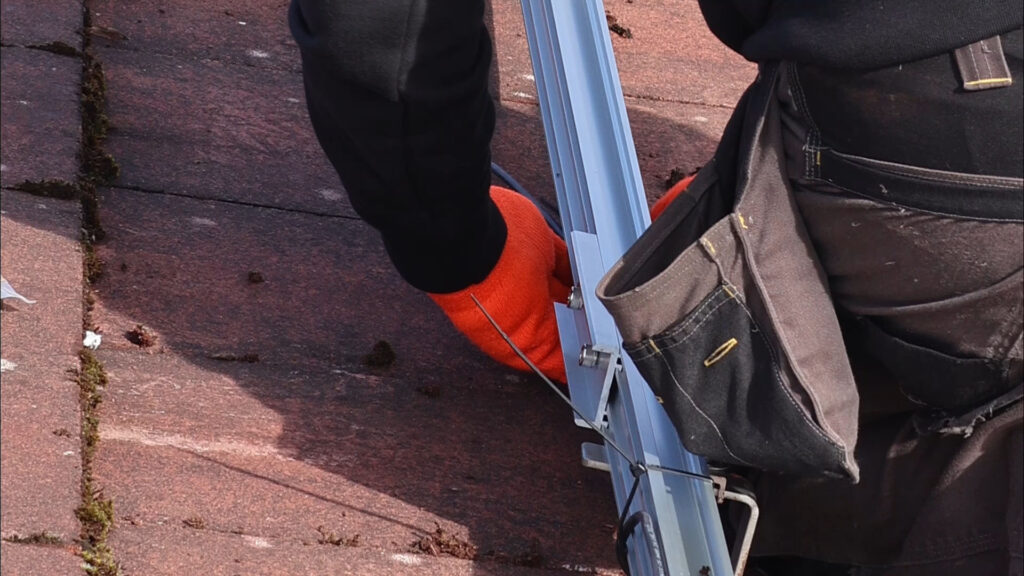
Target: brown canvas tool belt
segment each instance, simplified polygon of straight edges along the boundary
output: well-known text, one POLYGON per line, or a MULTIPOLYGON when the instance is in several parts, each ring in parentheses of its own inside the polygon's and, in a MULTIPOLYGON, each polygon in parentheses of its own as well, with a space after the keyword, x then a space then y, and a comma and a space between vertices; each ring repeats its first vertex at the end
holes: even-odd
POLYGON ((767 63, 739 103, 712 161, 705 166, 688 188, 636 242, 602 280, 597 293, 617 323, 625 349, 664 406, 687 449, 717 462, 804 475, 829 474, 858 479, 858 468, 852 456, 857 434, 858 396, 825 277, 799 215, 786 174, 782 149, 780 116, 775 95, 779 66, 767 63))

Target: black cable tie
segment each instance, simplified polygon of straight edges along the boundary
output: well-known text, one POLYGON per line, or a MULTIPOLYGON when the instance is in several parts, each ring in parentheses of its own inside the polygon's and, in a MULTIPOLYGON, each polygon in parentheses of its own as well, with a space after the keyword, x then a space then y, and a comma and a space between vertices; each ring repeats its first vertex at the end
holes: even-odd
POLYGON ((640 462, 630 463, 630 471, 634 478, 638 478, 648 472, 648 468, 644 464, 640 462))

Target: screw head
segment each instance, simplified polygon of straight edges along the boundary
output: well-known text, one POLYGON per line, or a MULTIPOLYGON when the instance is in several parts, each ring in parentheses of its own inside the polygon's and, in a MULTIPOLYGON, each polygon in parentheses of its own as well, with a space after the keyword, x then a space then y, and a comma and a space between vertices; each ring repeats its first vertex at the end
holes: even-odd
POLYGON ((592 367, 597 365, 600 359, 601 353, 593 349, 593 347, 589 345, 584 345, 581 349, 579 357, 579 365, 586 367, 592 367))
POLYGON ((577 310, 582 309, 584 301, 581 293, 578 286, 572 286, 567 300, 567 304, 569 308, 577 310))

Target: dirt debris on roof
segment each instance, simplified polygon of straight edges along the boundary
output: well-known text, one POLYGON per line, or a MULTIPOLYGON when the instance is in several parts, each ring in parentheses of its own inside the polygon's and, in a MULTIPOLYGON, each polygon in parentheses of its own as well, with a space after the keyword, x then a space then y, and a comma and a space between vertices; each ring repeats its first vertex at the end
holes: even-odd
POLYGON ((126 338, 131 342, 142 348, 149 348, 155 345, 158 341, 158 337, 154 331, 148 327, 142 324, 136 324, 133 328, 126 333, 126 338))
POLYGON ((390 343, 385 340, 379 340, 373 346, 370 352, 362 357, 362 365, 372 368, 386 368, 391 366, 395 363, 397 356, 390 343))
POLYGON ((478 553, 476 546, 448 532, 435 521, 435 529, 433 533, 423 535, 410 545, 417 552, 434 556, 446 555, 465 560, 475 560, 478 553))
POLYGON ((608 11, 606 11, 606 20, 610 31, 625 39, 632 39, 633 37, 632 31, 629 28, 625 27, 618 23, 618 19, 608 11))

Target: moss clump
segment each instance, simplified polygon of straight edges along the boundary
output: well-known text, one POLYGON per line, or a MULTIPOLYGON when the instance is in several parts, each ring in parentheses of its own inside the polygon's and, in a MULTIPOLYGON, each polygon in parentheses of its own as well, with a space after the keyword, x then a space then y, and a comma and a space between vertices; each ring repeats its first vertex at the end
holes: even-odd
POLYGON ((106 99, 106 85, 102 65, 89 53, 87 40, 87 49, 82 55, 83 61, 81 99, 82 135, 81 163, 79 181, 83 214, 83 227, 86 231, 88 242, 98 242, 104 239, 105 233, 100 223, 96 190, 96 186, 105 185, 115 181, 120 173, 120 169, 114 158, 102 148, 108 133, 109 121, 105 113, 106 99))
POLYGON ((120 174, 120 168, 112 155, 101 150, 93 150, 86 158, 88 172, 95 179, 95 183, 100 185, 112 183, 120 174))
POLYGON ((105 237, 105 231, 100 223, 98 201, 96 194, 95 185, 82 180, 80 185, 82 192, 81 199, 83 222, 84 237, 85 241, 92 243, 102 241, 105 237))
POLYGON ((104 261, 98 256, 94 247, 91 242, 83 242, 83 269, 84 277, 88 284, 93 284, 102 276, 104 267, 104 261))
MULTIPOLYGON (((80 160, 79 184, 83 217, 83 274, 85 281, 83 297, 85 308, 82 325, 87 329, 94 329, 91 313, 95 301, 90 286, 102 275, 103 263, 95 251, 94 243, 104 240, 105 233, 100 223, 96 186, 109 183, 117 177, 119 171, 116 163, 102 148, 109 124, 104 112, 106 87, 102 67, 90 52, 91 40, 90 34, 92 13, 87 6, 83 26, 87 32, 84 36, 81 97, 82 141, 80 160)), ((108 378, 102 365, 90 350, 84 349, 79 352, 80 365, 76 377, 79 387, 82 457, 81 504, 76 511, 81 527, 83 568, 90 576, 120 576, 121 571, 106 541, 114 522, 114 503, 93 485, 92 461, 99 443, 99 426, 98 409, 102 401, 101 390, 107 386, 108 378)))
POLYGON ((111 550, 104 544, 89 550, 83 550, 81 553, 84 563, 83 567, 86 573, 91 576, 121 576, 120 567, 114 558, 111 550))
POLYGON ((81 95, 84 144, 88 147, 99 147, 102 141, 106 138, 109 122, 104 110, 105 106, 106 84, 102 64, 87 50, 83 55, 83 63, 81 95))
POLYGON ((82 443, 83 475, 91 474, 91 461, 99 440, 98 419, 95 413, 102 401, 100 390, 108 384, 107 376, 102 366, 90 350, 82 349, 79 354, 81 366, 77 375, 79 386, 79 396, 82 415, 82 443))
POLYGON ((45 179, 37 181, 26 181, 13 185, 13 189, 34 195, 44 197, 68 200, 76 198, 78 194, 78 188, 73 184, 63 180, 55 179, 45 179))
MULTIPOLYGON (((90 350, 84 349, 79 352, 79 357, 82 365, 80 373, 80 382, 84 390, 87 390, 89 394, 95 395, 99 389, 105 387, 108 383, 108 379, 102 364, 96 359, 94 354, 90 350)), ((90 405, 90 408, 95 408, 95 405, 90 405)))
POLYGON ((18 544, 43 545, 59 545, 63 543, 63 539, 58 535, 52 534, 45 531, 23 536, 17 534, 3 538, 3 541, 18 544))
POLYGON ((98 576, 119 576, 120 569, 105 541, 114 522, 114 506, 112 500, 105 498, 100 490, 96 489, 92 480, 92 460, 99 442, 99 421, 96 413, 102 401, 101 390, 107 386, 108 378, 102 365, 90 350, 84 349, 79 352, 80 366, 77 375, 82 422, 82 481, 81 486, 82 502, 75 513, 81 524, 81 537, 83 545, 82 557, 85 562, 85 569, 88 574, 98 576))
POLYGON ((83 537, 91 544, 104 541, 108 535, 113 523, 114 514, 113 501, 104 498, 101 492, 89 493, 89 498, 76 510, 76 514, 83 527, 83 537))
POLYGON ((27 48, 44 51, 64 56, 75 57, 79 57, 83 54, 78 49, 62 41, 54 41, 49 43, 28 45, 27 48))
POLYGON ((225 362, 259 363, 260 359, 259 355, 254 353, 238 354, 226 352, 210 354, 206 357, 210 359, 225 362))
POLYGON ((112 552, 106 542, 109 532, 113 526, 114 514, 114 506, 112 500, 103 497, 102 492, 92 488, 91 475, 83 479, 83 501, 76 511, 76 515, 82 527, 81 536, 83 544, 82 557, 85 562, 84 569, 89 574, 99 576, 120 576, 120 568, 113 556, 112 552))

